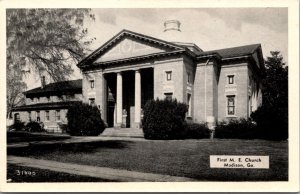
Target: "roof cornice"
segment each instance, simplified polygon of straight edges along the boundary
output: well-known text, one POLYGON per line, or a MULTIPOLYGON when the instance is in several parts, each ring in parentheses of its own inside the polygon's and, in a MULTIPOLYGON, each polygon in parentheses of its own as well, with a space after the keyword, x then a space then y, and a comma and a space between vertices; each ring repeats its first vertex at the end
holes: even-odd
POLYGON ((198 60, 212 58, 216 58, 217 60, 221 60, 222 58, 219 53, 215 53, 217 52, 213 53, 202 55, 201 54, 196 57, 197 59, 198 60))
POLYGON ((175 55, 182 54, 186 52, 187 51, 183 49, 181 50, 167 52, 163 52, 151 54, 139 56, 126 58, 114 60, 107 61, 94 63, 91 65, 87 65, 80 67, 84 69, 87 68, 87 69, 90 67, 102 67, 113 64, 120 64, 128 62, 133 62, 145 60, 154 58, 159 57, 173 56, 175 55))

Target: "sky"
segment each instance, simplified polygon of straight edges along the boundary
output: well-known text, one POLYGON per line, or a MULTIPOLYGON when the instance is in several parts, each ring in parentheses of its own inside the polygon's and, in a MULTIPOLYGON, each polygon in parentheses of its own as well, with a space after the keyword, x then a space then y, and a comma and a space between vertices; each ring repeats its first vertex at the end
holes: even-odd
MULTIPOLYGON (((285 62, 287 62, 288 50, 288 12, 287 8, 214 8, 174 9, 155 8, 157 9, 141 8, 137 9, 131 8, 123 9, 125 8, 114 9, 103 8, 99 9, 92 9, 92 12, 95 16, 95 21, 90 20, 86 20, 84 27, 88 28, 88 38, 96 38, 90 46, 90 50, 95 50, 123 29, 129 30, 158 38, 164 38, 164 21, 172 19, 180 20, 181 26, 181 33, 178 42, 189 42, 197 44, 202 50, 206 51, 259 43, 261 44, 264 57, 270 56, 270 51, 280 50, 285 62)), ((80 72, 74 63, 74 74, 71 79, 81 78, 80 72)), ((39 81, 35 81, 35 83, 31 82, 30 88, 39 87, 39 81)))
POLYGON ((93 22, 89 22, 87 25, 89 32, 89 36, 96 37, 96 41, 93 42, 92 49, 96 49, 124 28, 125 29, 155 37, 159 38, 163 37, 164 21, 171 19, 175 19, 181 22, 181 41, 186 42, 191 42, 196 44, 205 51, 252 44, 261 43, 264 57, 269 56, 270 51, 279 50, 287 62, 288 43, 288 13, 286 8, 225 8, 171 9, 165 9, 160 8, 156 9, 91 9, 97 19, 93 22))

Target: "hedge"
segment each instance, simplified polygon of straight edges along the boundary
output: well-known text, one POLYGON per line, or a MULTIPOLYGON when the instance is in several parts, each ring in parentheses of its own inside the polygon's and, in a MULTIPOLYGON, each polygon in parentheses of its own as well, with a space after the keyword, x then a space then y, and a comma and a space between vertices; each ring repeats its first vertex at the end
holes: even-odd
POLYGON ((208 128, 206 123, 186 123, 182 134, 182 138, 187 139, 196 139, 209 138, 210 136, 210 132, 208 128))
POLYGON ((215 138, 227 139, 252 139, 259 138, 259 132, 255 123, 254 124, 251 120, 247 120, 243 118, 241 119, 233 119, 228 122, 224 121, 220 122, 217 123, 215 130, 215 138))
POLYGON ((16 122, 8 127, 9 132, 10 131, 15 130, 16 131, 20 131, 24 130, 25 126, 24 122, 23 122, 17 121, 19 122, 16 122))
POLYGON ((26 131, 31 132, 42 132, 46 131, 44 129, 44 125, 45 124, 34 121, 30 121, 32 122, 27 123, 25 129, 26 131))
POLYGON ((88 104, 80 102, 77 102, 72 105, 68 110, 67 116, 68 122, 68 127, 66 127, 68 133, 73 136, 97 136, 103 132, 105 128, 105 125, 102 119, 101 120, 101 115, 100 111, 96 106, 92 106, 88 104))
POLYGON ((282 108, 266 106, 260 106, 256 111, 251 114, 251 118, 257 123, 257 129, 259 130, 260 134, 260 138, 272 140, 284 140, 288 139, 288 108, 282 108))
POLYGON ((158 99, 154 100, 149 100, 146 104, 144 108, 143 127, 144 137, 147 139, 176 139, 180 138, 180 134, 184 127, 185 121, 185 117, 187 110, 187 105, 179 102, 175 99, 170 100, 166 99, 163 100, 158 99))

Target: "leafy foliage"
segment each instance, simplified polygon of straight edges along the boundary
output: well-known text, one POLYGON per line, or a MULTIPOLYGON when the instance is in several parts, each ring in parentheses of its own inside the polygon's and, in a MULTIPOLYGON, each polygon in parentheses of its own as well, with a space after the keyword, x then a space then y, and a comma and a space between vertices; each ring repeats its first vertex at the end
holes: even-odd
POLYGON ((256 123, 260 134, 260 137, 264 139, 279 140, 286 140, 288 137, 288 119, 287 108, 269 107, 271 106, 264 105, 260 107, 259 107, 251 116, 256 123))
POLYGON ((7 66, 7 117, 9 117, 12 107, 18 105, 24 101, 22 93, 26 88, 26 84, 22 81, 24 76, 30 73, 40 75, 48 74, 54 81, 61 81, 66 79, 73 71, 72 64, 76 63, 84 57, 89 45, 93 39, 89 40, 86 37, 88 31, 83 26, 85 18, 89 18, 94 19, 94 15, 90 14, 90 9, 6 9, 6 18, 7 54, 6 58, 7 66))
POLYGON ((263 91, 262 89, 263 97, 263 103, 261 107, 251 114, 252 119, 257 123, 259 129, 262 136, 267 139, 274 139, 279 140, 288 138, 288 68, 283 61, 283 59, 279 51, 271 51, 271 57, 267 57, 267 60, 265 61, 266 67, 266 75, 263 81, 263 91))
POLYGON ((23 130, 25 126, 24 122, 15 122, 15 123, 10 126, 9 126, 8 130, 10 131, 15 130, 15 131, 19 131, 23 130))
POLYGON ((103 132, 105 128, 105 124, 101 118, 101 114, 99 109, 95 106, 91 106, 87 104, 81 102, 77 102, 70 107, 67 114, 68 125, 67 129, 67 133, 68 133, 73 136, 97 136, 103 132))
POLYGON ((179 103, 176 99, 170 100, 165 99, 163 100, 155 99, 157 100, 149 100, 146 104, 144 108, 143 127, 144 137, 147 139, 177 139, 184 127, 185 119, 185 115, 187 111, 187 105, 183 103, 179 103))
POLYGON ((288 66, 283 62, 283 58, 279 51, 271 51, 271 57, 267 57, 267 60, 265 60, 266 70, 266 75, 264 79, 262 80, 263 82, 263 100, 264 100, 263 104, 268 106, 279 107, 287 107, 288 105, 288 66))
POLYGON ((85 54, 86 46, 90 44, 92 40, 85 40, 87 33, 87 29, 83 29, 83 23, 86 16, 93 18, 94 16, 89 14, 90 10, 88 9, 8 9, 6 13, 7 31, 7 57, 8 67, 15 67, 11 69, 22 69, 26 65, 31 65, 31 67, 39 73, 46 71, 55 81, 62 80, 73 71, 71 66, 74 62, 77 63, 85 54))
POLYGON ((43 123, 41 123, 34 121, 30 121, 32 122, 27 123, 25 129, 27 130, 25 131, 34 132, 43 132, 45 131, 43 127, 43 123))
POLYGON ((187 123, 184 125, 183 132, 181 135, 182 138, 187 139, 196 139, 209 138, 210 136, 210 132, 208 128, 206 123, 187 123))
POLYGON ((224 121, 222 122, 218 122, 215 129, 215 137, 223 139, 223 138, 234 139, 252 139, 259 138, 260 133, 259 135, 255 122, 254 124, 251 120, 247 120, 243 118, 241 119, 233 119, 228 122, 224 121))
POLYGON ((68 124, 62 123, 58 123, 59 127, 62 131, 62 133, 66 133, 68 130, 68 124))

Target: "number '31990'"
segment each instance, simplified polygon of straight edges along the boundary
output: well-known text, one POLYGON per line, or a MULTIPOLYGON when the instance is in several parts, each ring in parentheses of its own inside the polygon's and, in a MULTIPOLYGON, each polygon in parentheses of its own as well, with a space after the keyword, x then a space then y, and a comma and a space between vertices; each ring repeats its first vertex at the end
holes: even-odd
POLYGON ((36 174, 37 173, 33 171, 23 170, 16 170, 17 175, 20 176, 24 176, 22 175, 27 176, 35 176, 36 174))

